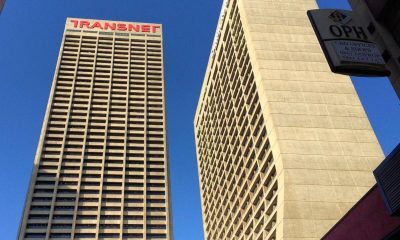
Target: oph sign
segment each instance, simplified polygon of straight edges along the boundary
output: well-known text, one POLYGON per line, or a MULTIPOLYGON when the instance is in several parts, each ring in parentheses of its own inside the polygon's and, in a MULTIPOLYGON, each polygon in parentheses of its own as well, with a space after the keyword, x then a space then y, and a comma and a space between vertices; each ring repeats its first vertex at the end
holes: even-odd
POLYGON ((124 31, 130 32, 145 33, 156 33, 160 29, 160 25, 150 24, 141 24, 127 23, 117 22, 95 21, 91 21, 74 19, 70 19, 68 22, 72 24, 73 28, 89 29, 98 30, 124 31))
POLYGON ((386 76, 391 74, 386 68, 385 62, 376 44, 370 40, 370 36, 365 27, 357 23, 353 17, 351 11, 341 10, 336 10, 323 9, 319 10, 312 10, 308 11, 308 15, 313 26, 315 32, 332 71, 338 73, 349 75, 370 76, 386 76))

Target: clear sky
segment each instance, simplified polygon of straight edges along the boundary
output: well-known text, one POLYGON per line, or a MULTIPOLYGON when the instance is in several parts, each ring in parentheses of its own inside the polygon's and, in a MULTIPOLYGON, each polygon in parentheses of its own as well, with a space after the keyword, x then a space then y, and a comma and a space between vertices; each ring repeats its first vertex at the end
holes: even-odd
MULTIPOLYGON (((172 203, 174 235, 176 240, 203 240, 201 213, 193 130, 193 118, 221 6, 221 0, 111 0, 8 0, 0 18, 0 178, 0 239, 15 239, 21 215, 49 93, 61 40, 66 17, 74 17, 162 23, 164 32, 169 151, 171 169, 172 203)), ((400 108, 399 101, 386 78, 354 78, 353 81, 384 151, 387 155, 400 140, 400 108)), ((321 7, 342 8, 349 8, 344 0, 320 0, 321 7)))

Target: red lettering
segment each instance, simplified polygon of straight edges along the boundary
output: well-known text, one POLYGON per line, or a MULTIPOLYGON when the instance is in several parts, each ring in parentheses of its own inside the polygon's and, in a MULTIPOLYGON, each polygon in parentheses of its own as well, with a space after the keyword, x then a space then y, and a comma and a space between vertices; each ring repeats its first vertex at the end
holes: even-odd
POLYGON ((127 31, 127 27, 126 24, 125 24, 119 23, 121 24, 117 24, 117 30, 122 31, 127 31))
POLYGON ((103 28, 100 22, 95 22, 90 28, 94 29, 92 28, 98 28, 103 29, 103 28))
POLYGON ((142 32, 150 32, 150 26, 148 25, 142 25, 141 30, 142 28, 142 32))
POLYGON ((88 29, 89 28, 90 22, 86 21, 80 21, 80 28, 83 28, 85 25, 88 29))
POLYGON ((74 29, 75 28, 88 28, 92 29, 96 28, 104 30, 110 30, 138 32, 143 32, 147 33, 151 32, 153 33, 157 33, 161 27, 160 25, 148 25, 132 24, 118 23, 114 23, 106 22, 103 24, 99 22, 93 22, 92 25, 89 21, 70 19, 70 23, 73 24, 74 29))
POLYGON ((116 30, 116 23, 107 23, 106 21, 104 28, 106 30, 116 30))
POLYGON ((156 33, 157 32, 157 28, 158 29, 161 27, 157 25, 153 25, 152 28, 152 33, 156 33))
POLYGON ((76 20, 70 20, 70 22, 74 24, 74 28, 77 28, 78 26, 78 22, 80 21, 76 20))
POLYGON ((128 26, 128 30, 131 31, 139 32, 140 30, 140 25, 136 25, 130 24, 128 26))

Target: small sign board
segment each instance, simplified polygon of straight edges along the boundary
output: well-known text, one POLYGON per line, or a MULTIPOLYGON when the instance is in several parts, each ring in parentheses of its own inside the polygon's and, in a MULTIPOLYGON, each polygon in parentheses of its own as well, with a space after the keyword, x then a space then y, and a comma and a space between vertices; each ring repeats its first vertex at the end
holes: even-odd
POLYGON ((352 11, 343 10, 319 9, 317 10, 309 10, 307 13, 332 71, 341 74, 363 76, 387 76, 391 73, 386 69, 386 65, 384 60, 377 45, 369 39, 372 39, 365 27, 360 24, 354 19, 352 11))

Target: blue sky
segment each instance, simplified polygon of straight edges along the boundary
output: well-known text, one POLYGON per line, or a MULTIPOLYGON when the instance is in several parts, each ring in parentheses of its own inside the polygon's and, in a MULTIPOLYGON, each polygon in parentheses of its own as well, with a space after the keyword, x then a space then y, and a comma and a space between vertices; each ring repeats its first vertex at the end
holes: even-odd
MULTIPOLYGON (((193 118, 220 10, 221 1, 211 0, 148 0, 142 1, 120 0, 56 0, 9 0, 0 16, 0 184, 0 239, 15 239, 21 215, 43 119, 61 40, 66 17, 74 17, 162 23, 164 31, 169 150, 170 156, 174 234, 176 240, 203 240, 201 213, 193 130, 193 118)), ((353 78, 354 83, 384 151, 387 155, 400 140, 400 110, 399 101, 386 78, 353 78)), ((349 8, 344 0, 320 0, 321 7, 349 8)))

